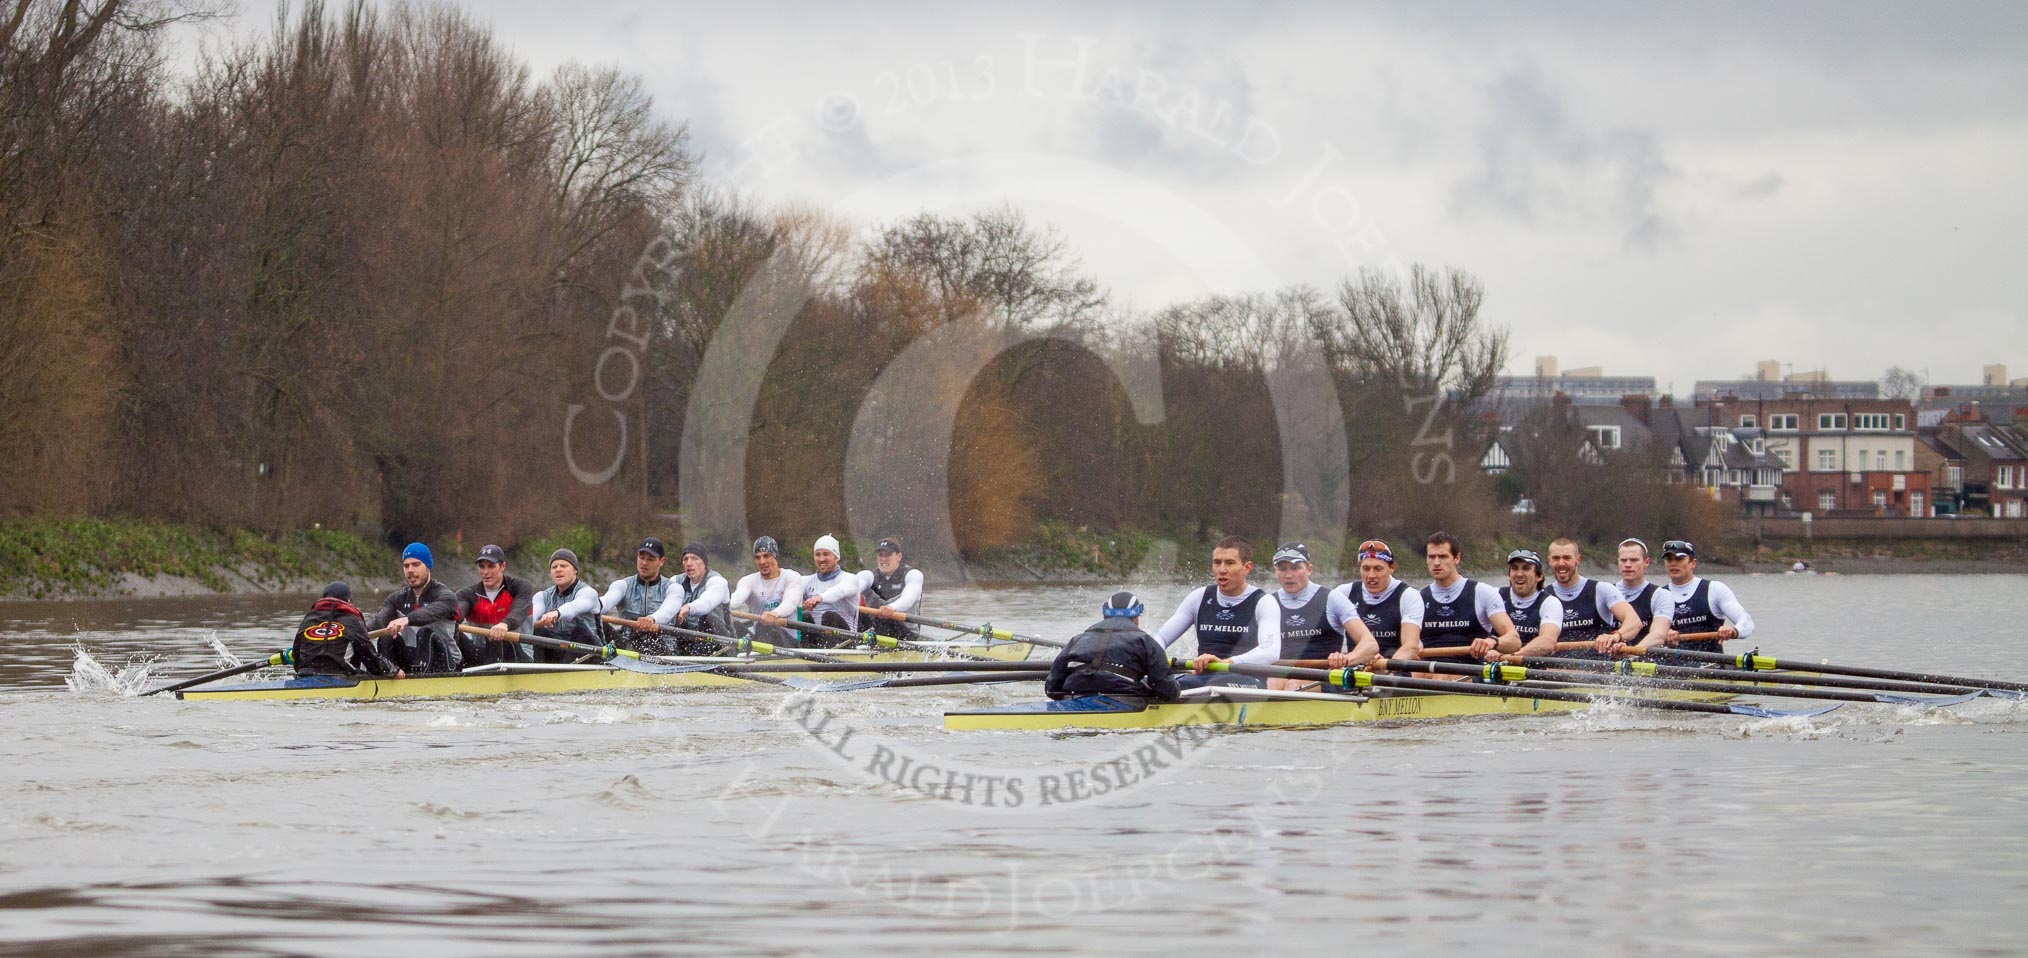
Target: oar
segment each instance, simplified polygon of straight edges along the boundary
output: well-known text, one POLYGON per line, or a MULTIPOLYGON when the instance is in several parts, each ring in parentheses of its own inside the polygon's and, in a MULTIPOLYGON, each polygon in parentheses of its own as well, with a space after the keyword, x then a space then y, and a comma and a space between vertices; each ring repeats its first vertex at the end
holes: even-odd
POLYGON ((820 662, 764 661, 728 663, 717 667, 726 672, 858 673, 877 672, 1013 672, 1046 670, 1046 666, 1024 661, 955 661, 943 660, 906 662, 820 662))
POLYGON ((1027 671, 877 679, 854 682, 823 681, 791 676, 784 681, 792 687, 810 691, 848 691, 865 689, 1000 683, 1045 680, 1049 672, 1032 670, 1027 671))
MULTIPOLYGON (((151 696, 158 693, 178 691, 198 685, 250 672, 270 666, 294 665, 293 649, 283 649, 253 662, 217 671, 209 674, 140 693, 140 697, 151 696)), ((368 632, 369 637, 382 637, 392 632, 391 627, 368 632)))
MULTIPOLYGON (((995 628, 989 624, 976 626, 969 626, 953 622, 925 617, 912 613, 902 613, 902 620, 909 623, 980 636, 989 639, 1028 643, 1061 649, 1065 643, 995 628)), ((860 605, 861 614, 877 614, 882 610, 860 605)))
MULTIPOLYGON (((782 627, 852 640, 872 647, 947 655, 957 658, 991 660, 981 656, 976 656, 960 651, 910 643, 879 635, 870 629, 863 632, 856 632, 794 619, 785 619, 780 622, 782 627)), ((740 611, 731 611, 732 617, 758 622, 763 621, 761 615, 740 611)))
MULTIPOLYGON (((658 632, 696 638, 714 642, 724 648, 741 653, 750 651, 762 655, 780 655, 820 662, 840 662, 838 658, 800 650, 775 646, 767 643, 718 635, 671 625, 658 625, 658 632)), ((611 625, 634 628, 637 621, 610 616, 601 615, 599 620, 611 625)))
MULTIPOLYGON (((1376 687, 1459 694, 1504 697, 1519 697, 1592 704, 1609 702, 1650 709, 1738 715, 1760 718, 1787 718, 1819 715, 1840 707, 1836 705, 1804 711, 1783 711, 1748 705, 1643 698, 1610 694, 1540 688, 1522 688, 1451 681, 1406 678, 1345 669, 1320 670, 1221 662, 1208 665, 1208 670, 1265 677, 1308 679, 1351 690, 1376 687)), ((1172 669, 1191 670, 1191 662, 1172 661, 1172 669)))
MULTIPOLYGON (((1932 699, 1876 693, 1806 688, 1786 685, 1756 686, 1746 690, 1731 682, 1652 677, 1623 673, 1605 673, 1585 670, 1531 667, 1501 664, 1469 665, 1408 660, 1385 660, 1382 665, 1396 670, 1469 676, 1488 682, 1514 684, 1535 688, 1538 681, 1563 686, 1601 686, 1613 688, 1650 688, 1693 691, 1738 692, 1775 697, 1803 698, 1836 701, 1943 707, 1962 703, 1977 695, 1932 699)), ((1553 664, 1567 660, 1545 659, 1553 664)))
MULTIPOLYGON (((619 656, 662 667, 669 673, 684 672, 722 671, 718 663, 688 661, 634 651, 609 644, 596 646, 523 633, 516 633, 517 640, 541 647, 597 657, 603 662, 619 656)), ((771 684, 783 684, 782 680, 767 676, 734 675, 736 678, 771 684)), ((458 631, 477 636, 490 636, 489 630, 461 624, 458 631)))
POLYGON ((1538 668, 1564 668, 1607 671, 1617 674, 1698 680, 1720 680, 1729 682, 1754 684, 1775 683, 1806 686, 1934 695, 1960 695, 1970 692, 2008 698, 2020 698, 2023 694, 2005 690, 1972 688, 1945 684, 1830 676, 1791 672, 1777 673, 1748 672, 1729 669, 1663 665, 1640 659, 1590 660, 1529 656, 1522 659, 1521 665, 1538 668))
POLYGON ((1997 689, 2018 692, 2028 692, 2028 684, 2000 680, 1963 677, 1940 673, 1903 671, 1783 660, 1759 655, 1757 651, 1737 655, 1668 648, 1648 650, 1648 655, 1662 654, 1691 660, 1730 664, 1734 669, 1754 671, 1792 670, 1871 678, 1933 683, 1971 688, 1997 689))

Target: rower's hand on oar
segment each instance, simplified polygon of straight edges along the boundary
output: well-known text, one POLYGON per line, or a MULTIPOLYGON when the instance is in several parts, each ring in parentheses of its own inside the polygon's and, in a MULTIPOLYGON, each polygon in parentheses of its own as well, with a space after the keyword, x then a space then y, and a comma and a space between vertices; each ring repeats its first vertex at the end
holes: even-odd
POLYGON ((675 622, 688 622, 690 618, 690 605, 687 603, 679 608, 674 618, 675 622))
POLYGON ((1341 651, 1330 652, 1327 658, 1328 667, 1334 669, 1352 668, 1354 664, 1349 653, 1341 651))
POLYGON ((1606 633, 1597 637, 1594 643, 1594 650, 1601 655, 1613 655, 1624 644, 1617 633, 1606 633))
POLYGON ((785 620, 781 617, 770 612, 771 613, 763 613, 760 617, 760 621, 765 625, 778 628, 783 626, 785 620))
POLYGON ((542 628, 551 628, 556 624, 559 618, 559 610, 551 610, 536 620, 536 626, 542 628))
POLYGON ((390 621, 385 627, 389 634, 398 634, 407 628, 410 620, 407 616, 401 616, 390 621))
POLYGON ((635 620, 632 624, 633 628, 640 631, 647 632, 654 632, 659 631, 659 624, 650 616, 644 615, 635 620))
POLYGON ((1193 661, 1192 670, 1194 674, 1204 674, 1212 663, 1223 661, 1220 657, 1208 653, 1198 655, 1193 661))
POLYGON ((1663 636, 1663 644, 1667 647, 1674 647, 1678 645, 1682 633, 1674 628, 1670 628, 1663 636))
POLYGON ((1728 641, 1736 639, 1739 637, 1738 629, 1727 623, 1716 630, 1719 641, 1728 641))
POLYGON ((498 642, 518 642, 518 635, 507 629, 504 623, 495 623, 488 631, 488 640, 498 642))
POLYGON ((801 603, 801 608, 805 611, 811 611, 815 609, 822 599, 818 596, 811 596, 804 599, 801 603))
POLYGON ((1477 658, 1485 659, 1496 651, 1498 642, 1497 638, 1487 637, 1482 637, 1472 641, 1470 648, 1471 655, 1477 658))
POLYGON ((905 614, 897 611, 889 607, 881 607, 874 611, 874 616, 891 621, 901 621, 905 619, 905 614))

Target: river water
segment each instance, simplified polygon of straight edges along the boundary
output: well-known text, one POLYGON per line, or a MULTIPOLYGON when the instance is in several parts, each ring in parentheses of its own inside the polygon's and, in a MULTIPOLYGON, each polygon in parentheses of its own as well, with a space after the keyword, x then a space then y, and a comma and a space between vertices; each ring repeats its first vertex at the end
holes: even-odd
MULTIPOLYGON (((1983 699, 1943 712, 1857 704, 1811 719, 1754 719, 1597 708, 1574 715, 1185 736, 944 732, 939 712, 1033 698, 1034 687, 920 688, 795 695, 776 686, 411 703, 189 703, 120 693, 219 667, 214 640, 244 657, 274 650, 305 600, 256 597, 0 606, 0 796, 0 954, 482 955, 869 952, 979 953, 1332 950, 1549 954, 2018 954, 2028 951, 2028 706, 1983 699), (1043 801, 1038 785, 1152 745, 1171 750, 1165 769, 1109 793, 1043 801), (902 762, 972 773, 998 789, 910 789, 902 762)), ((1733 580, 1772 655, 1893 666, 1934 659, 1961 673, 2027 678, 2028 576, 1753 576, 1733 580)), ((1107 589, 1051 587, 933 591, 932 613, 1065 637, 1087 622, 1107 589)), ((1166 614, 1185 586, 1145 584, 1151 615, 1166 614)))

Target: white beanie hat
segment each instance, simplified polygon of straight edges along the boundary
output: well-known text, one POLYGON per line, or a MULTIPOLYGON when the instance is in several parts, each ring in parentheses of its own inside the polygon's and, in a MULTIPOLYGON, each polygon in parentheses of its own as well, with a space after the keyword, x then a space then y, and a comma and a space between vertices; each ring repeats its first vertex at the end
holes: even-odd
POLYGON ((827 550, 833 552, 836 556, 840 551, 839 541, 831 535, 826 534, 819 537, 815 542, 813 550, 827 550))

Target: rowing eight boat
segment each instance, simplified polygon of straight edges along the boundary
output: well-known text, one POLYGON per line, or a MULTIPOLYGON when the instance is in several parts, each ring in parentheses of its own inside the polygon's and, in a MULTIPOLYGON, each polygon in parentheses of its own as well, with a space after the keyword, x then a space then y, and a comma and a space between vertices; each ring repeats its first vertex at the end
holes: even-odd
MULTIPOLYGON (((358 700, 569 693, 621 689, 752 685, 754 681, 710 670, 716 666, 755 662, 755 657, 671 657, 669 666, 619 658, 601 664, 501 664, 475 667, 456 674, 415 676, 399 679, 364 676, 300 676, 283 680, 177 691, 179 699, 195 701, 325 699, 358 700)), ((818 649, 826 658, 870 662, 910 662, 936 660, 954 653, 1003 661, 1024 661, 1035 647, 1023 642, 966 641, 915 643, 932 647, 931 651, 848 649, 818 649)), ((839 672, 825 675, 826 680, 872 679, 880 676, 873 672, 839 672)))
MULTIPOLYGON (((1444 719, 1491 715, 1520 715, 1577 711, 1592 706, 1588 703, 1533 698, 1517 691, 1513 697, 1375 689, 1363 694, 1214 687, 1185 691, 1182 702, 1148 703, 1098 695, 988 709, 945 713, 946 730, 1128 730, 1186 726, 1311 727, 1360 722, 1444 719)), ((1735 697, 1729 692, 1642 692, 1653 697, 1717 703, 1735 697)))

